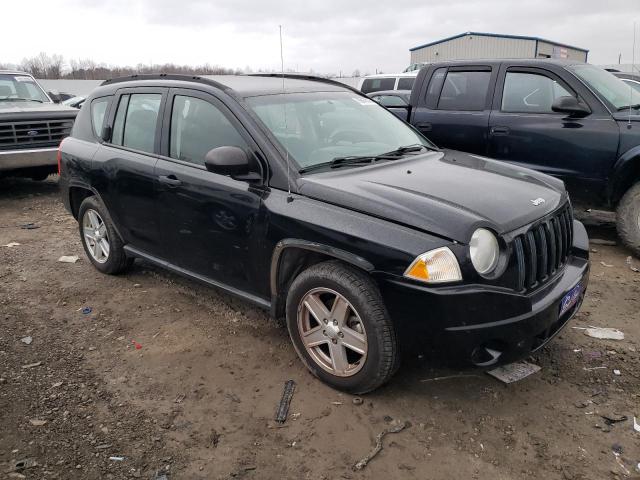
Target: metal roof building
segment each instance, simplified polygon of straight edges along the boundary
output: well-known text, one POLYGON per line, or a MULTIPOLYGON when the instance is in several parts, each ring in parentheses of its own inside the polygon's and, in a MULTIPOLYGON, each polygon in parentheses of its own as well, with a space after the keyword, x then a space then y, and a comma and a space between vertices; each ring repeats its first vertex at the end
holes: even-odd
POLYGON ((587 62, 588 50, 581 48, 536 37, 474 32, 467 32, 415 47, 410 49, 411 57, 411 63, 430 63, 440 61, 488 58, 557 58, 587 62))

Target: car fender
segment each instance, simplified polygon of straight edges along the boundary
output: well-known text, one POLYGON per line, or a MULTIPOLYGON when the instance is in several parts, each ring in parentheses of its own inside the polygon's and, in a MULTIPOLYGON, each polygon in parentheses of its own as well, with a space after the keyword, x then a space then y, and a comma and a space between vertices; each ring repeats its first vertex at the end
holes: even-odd
POLYGON ((614 166, 607 185, 606 196, 607 200, 610 205, 614 205, 618 203, 626 190, 640 178, 640 144, 631 148, 619 157, 614 166))

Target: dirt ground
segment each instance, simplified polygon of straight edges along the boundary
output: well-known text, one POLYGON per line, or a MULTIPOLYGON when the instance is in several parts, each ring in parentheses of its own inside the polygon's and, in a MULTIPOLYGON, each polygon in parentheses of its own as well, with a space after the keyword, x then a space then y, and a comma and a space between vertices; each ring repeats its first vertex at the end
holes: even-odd
MULTIPOLYGON (((640 273, 633 272, 625 262, 629 253, 622 246, 592 245, 592 274, 588 294, 581 312, 570 326, 612 326, 626 333, 623 341, 600 340, 587 337, 582 330, 568 328, 531 360, 543 370, 515 384, 505 385, 483 373, 433 368, 422 358, 406 359, 398 375, 388 385, 354 403, 354 397, 330 389, 308 374, 297 358, 286 331, 263 312, 229 296, 139 262, 125 276, 105 276, 94 269, 84 255, 74 219, 62 207, 54 178, 42 183, 25 180, 0 180, 0 245, 18 242, 14 247, 0 246, 0 478, 71 479, 167 478, 172 479, 448 479, 591 479, 640 478, 640 433, 633 430, 633 416, 640 417, 640 273), (384 438, 384 449, 360 472, 351 467, 374 447, 376 435, 394 421, 410 421, 410 428, 384 438), (297 382, 288 421, 279 429, 273 420, 285 380, 297 382), (81 259, 73 265, 56 261, 62 255, 78 255, 81 259), (609 425, 603 416, 620 421, 609 425), (25 459, 27 468, 14 468, 25 459), (29 222, 38 228, 21 228, 29 222), (32 337, 30 345, 20 339, 32 337)), ((611 227, 589 228, 592 238, 616 240, 611 227)))

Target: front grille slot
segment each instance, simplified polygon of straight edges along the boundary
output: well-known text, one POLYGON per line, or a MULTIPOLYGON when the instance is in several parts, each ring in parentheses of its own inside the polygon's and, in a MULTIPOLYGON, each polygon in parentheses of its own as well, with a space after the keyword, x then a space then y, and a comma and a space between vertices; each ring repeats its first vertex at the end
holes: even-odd
POLYGON ((73 119, 53 119, 44 121, 0 122, 0 149, 33 148, 51 146, 57 146, 63 138, 67 137, 70 133, 73 125, 73 119))
POLYGON ((518 291, 531 289, 545 282, 554 274, 566 264, 569 255, 573 237, 572 227, 574 222, 570 205, 562 209, 540 223, 531 227, 528 231, 514 238, 513 243, 517 273, 517 283, 516 287, 518 291))

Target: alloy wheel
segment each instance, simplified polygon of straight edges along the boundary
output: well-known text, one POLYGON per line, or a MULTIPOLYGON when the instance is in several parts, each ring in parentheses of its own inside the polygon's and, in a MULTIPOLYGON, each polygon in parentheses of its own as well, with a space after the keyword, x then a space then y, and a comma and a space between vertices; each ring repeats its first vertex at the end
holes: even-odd
POLYGON ((304 295, 298 306, 297 321, 299 335, 306 350, 315 363, 324 370, 333 375, 347 377, 354 375, 363 368, 367 355, 367 339, 364 325, 358 313, 350 302, 343 296, 337 292, 327 288, 322 287, 312 289, 304 295))
POLYGON ((83 217, 83 233, 84 241, 91 256, 97 263, 106 263, 109 257, 110 247, 108 235, 105 223, 98 212, 92 209, 87 209, 83 217))

